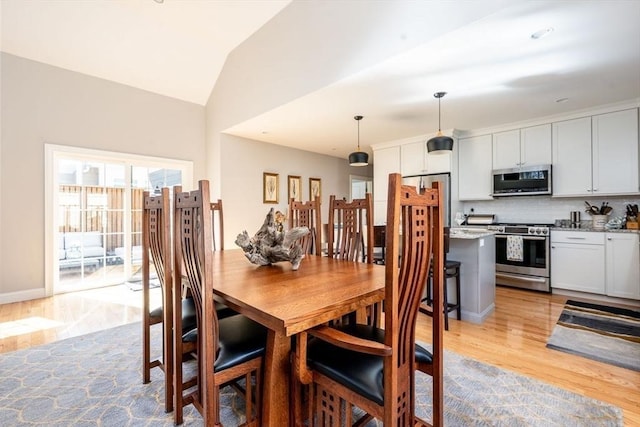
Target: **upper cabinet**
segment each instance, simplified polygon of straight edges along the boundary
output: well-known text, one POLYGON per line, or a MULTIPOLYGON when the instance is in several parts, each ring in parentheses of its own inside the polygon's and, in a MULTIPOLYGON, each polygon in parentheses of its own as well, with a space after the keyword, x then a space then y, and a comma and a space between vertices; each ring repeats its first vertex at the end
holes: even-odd
POLYGON ((577 119, 553 123, 553 164, 552 168, 553 196, 565 196, 591 194, 591 166, 592 162, 591 151, 591 117, 577 119))
POLYGON ((402 176, 440 173, 451 171, 451 152, 436 154, 432 154, 428 153, 425 140, 417 142, 400 145, 401 159, 401 172, 402 176))
POLYGON ((553 123, 553 196, 611 195, 637 194, 639 190, 638 159, 638 109, 626 110, 577 119, 553 123))
POLYGON ((551 164, 551 124, 536 126, 496 133, 493 134, 493 169, 508 169, 545 164, 551 164))
POLYGON ((638 109, 628 110, 593 116, 592 121, 593 179, 593 194, 626 194, 639 192, 638 169, 638 109))
POLYGON ((492 199, 491 192, 492 194, 492 134, 459 139, 458 144, 459 165, 458 170, 459 200, 485 200, 492 199))

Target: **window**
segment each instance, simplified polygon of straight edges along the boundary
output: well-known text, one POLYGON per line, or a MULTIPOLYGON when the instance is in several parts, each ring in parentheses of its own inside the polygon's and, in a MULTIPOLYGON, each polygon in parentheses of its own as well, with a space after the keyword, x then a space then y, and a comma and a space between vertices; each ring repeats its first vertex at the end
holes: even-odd
POLYGON ((47 294, 59 293, 124 283, 136 286, 141 279, 142 242, 141 227, 143 192, 192 181, 192 162, 154 158, 50 145, 46 145, 48 184, 46 206, 47 278, 47 294))

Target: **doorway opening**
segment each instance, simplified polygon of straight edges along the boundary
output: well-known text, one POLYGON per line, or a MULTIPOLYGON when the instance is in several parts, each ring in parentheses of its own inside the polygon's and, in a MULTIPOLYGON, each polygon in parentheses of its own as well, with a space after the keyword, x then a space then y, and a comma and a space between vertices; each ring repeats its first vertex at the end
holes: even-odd
POLYGON ((354 175, 349 175, 350 185, 349 189, 350 193, 350 200, 364 198, 366 193, 372 193, 373 182, 371 177, 362 176, 354 175))

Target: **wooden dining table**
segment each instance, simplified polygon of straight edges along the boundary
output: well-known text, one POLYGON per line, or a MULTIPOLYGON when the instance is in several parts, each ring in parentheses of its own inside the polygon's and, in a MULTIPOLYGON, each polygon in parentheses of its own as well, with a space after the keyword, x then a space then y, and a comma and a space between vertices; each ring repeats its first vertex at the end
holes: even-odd
POLYGON ((268 336, 265 359, 263 386, 263 404, 261 425, 282 427, 293 424, 291 405, 291 370, 290 355, 292 339, 297 333, 382 301, 384 297, 384 280, 385 270, 383 266, 334 259, 322 256, 308 255, 304 258, 298 270, 294 271, 290 263, 284 262, 266 266, 253 265, 239 248, 214 252, 214 290, 215 298, 235 310, 268 328, 268 336))

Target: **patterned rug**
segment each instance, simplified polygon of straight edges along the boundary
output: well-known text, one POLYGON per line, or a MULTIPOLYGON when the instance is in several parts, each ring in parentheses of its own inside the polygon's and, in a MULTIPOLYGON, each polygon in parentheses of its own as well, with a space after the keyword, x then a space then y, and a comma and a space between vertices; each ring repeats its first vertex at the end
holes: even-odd
POLYGON ((547 347, 640 372, 640 311, 631 310, 569 300, 566 304, 556 325, 547 343, 547 347))
MULTIPOLYGON (((141 326, 139 322, 12 353, 0 354, 0 427, 25 426, 103 426, 108 427, 137 426, 173 426, 172 414, 164 413, 162 372, 157 368, 152 370, 152 383, 143 385, 141 381, 141 326)), ((622 411, 617 407, 563 390, 526 377, 449 352, 445 352, 445 426, 623 426, 622 411)), ((225 427, 236 426, 242 422, 239 414, 244 402, 229 389, 224 389, 222 416, 225 427)), ((431 410, 431 378, 418 372, 417 377, 417 414, 429 421, 431 410)), ((185 426, 202 426, 202 419, 192 405, 185 408, 185 426)), ((160 349, 160 327, 153 327, 153 348, 160 349)), ((382 425, 373 421, 370 425, 382 425)))

